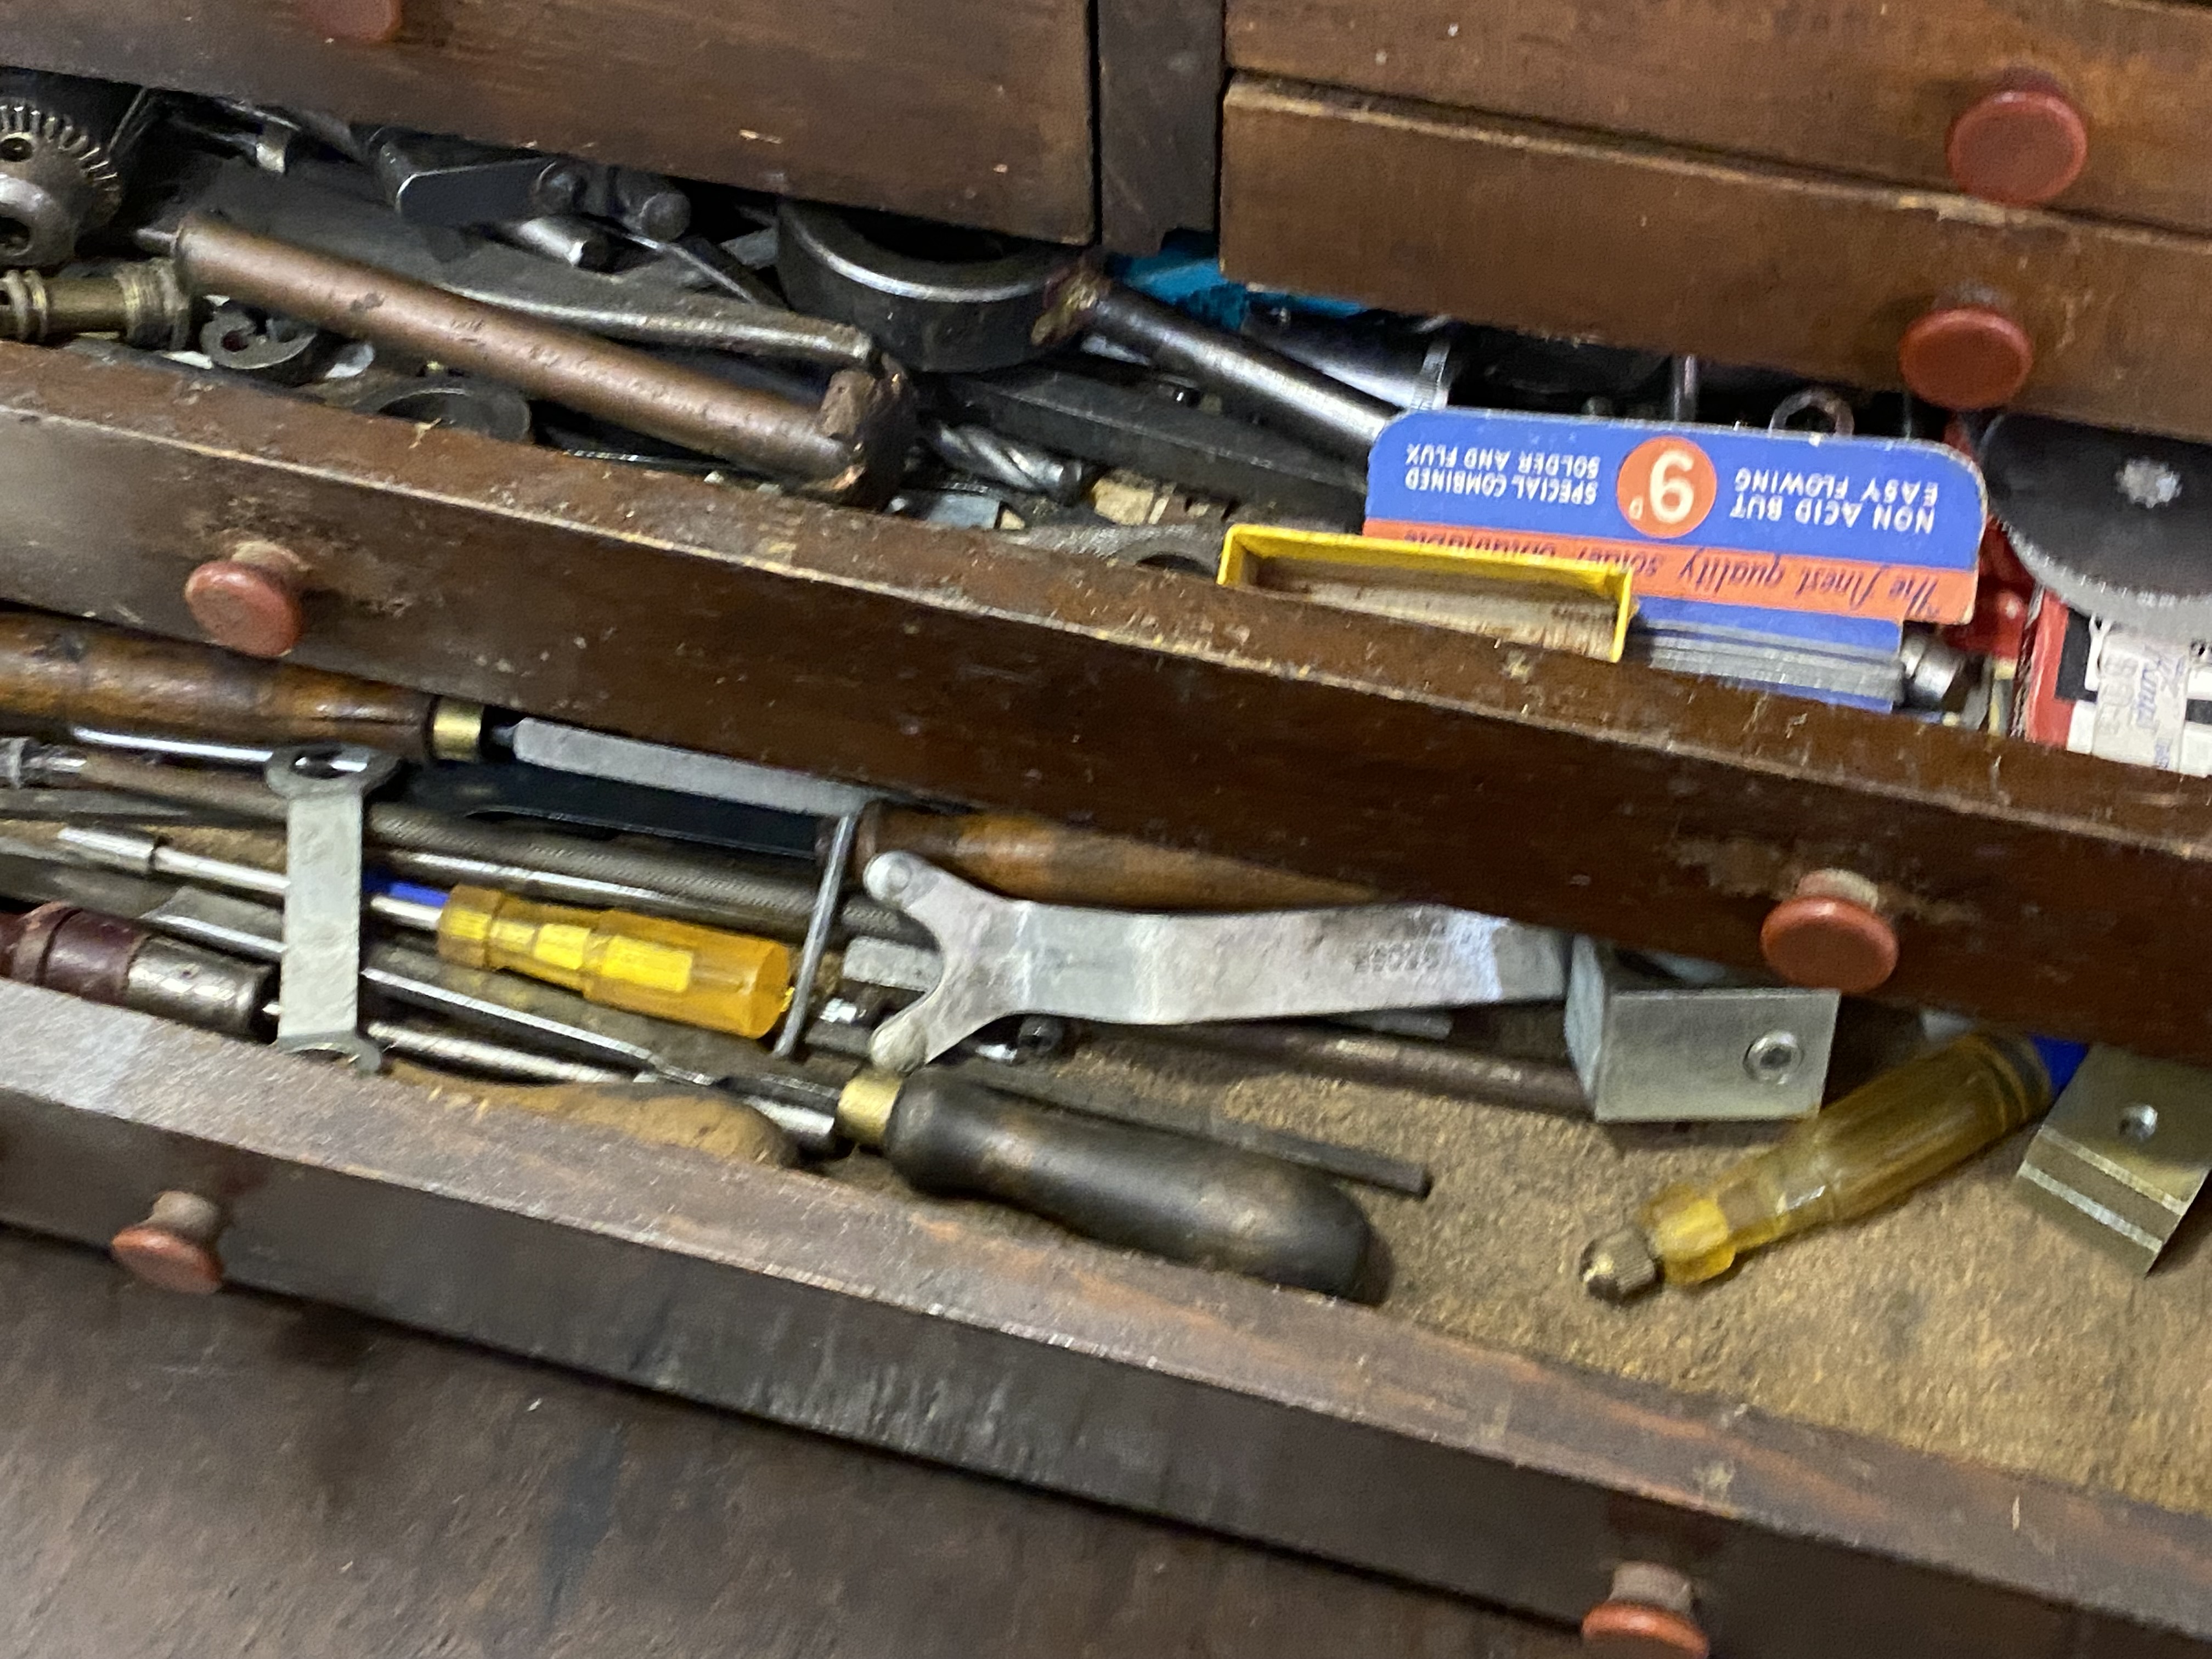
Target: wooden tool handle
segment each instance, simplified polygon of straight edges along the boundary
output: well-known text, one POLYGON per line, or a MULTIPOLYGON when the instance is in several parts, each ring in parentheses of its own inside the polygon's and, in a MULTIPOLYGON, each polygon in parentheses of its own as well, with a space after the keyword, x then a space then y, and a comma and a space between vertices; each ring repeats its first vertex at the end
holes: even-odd
POLYGON ((0 711, 58 730, 74 725, 183 733, 250 743, 276 744, 327 740, 360 744, 416 760, 427 758, 434 699, 425 694, 294 665, 246 660, 216 648, 174 642, 33 612, 0 613, 0 711))
POLYGON ((946 815, 899 809, 878 809, 864 820, 856 844, 857 869, 884 851, 904 851, 1008 896, 1057 903, 1145 910, 1255 910, 1363 902, 1378 897, 1372 890, 1349 884, 1298 875, 1215 855, 1164 848, 1123 837, 1070 828, 1019 814, 946 815))

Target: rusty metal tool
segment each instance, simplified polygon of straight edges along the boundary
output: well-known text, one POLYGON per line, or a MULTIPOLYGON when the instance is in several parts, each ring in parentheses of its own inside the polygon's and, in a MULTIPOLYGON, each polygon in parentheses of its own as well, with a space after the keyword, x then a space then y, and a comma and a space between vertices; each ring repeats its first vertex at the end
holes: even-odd
POLYGON ((14 980, 182 1022, 240 1038, 258 1039, 265 1034, 264 1009, 274 974, 266 963, 244 963, 211 950, 167 937, 141 925, 58 900, 44 903, 22 916, 0 916, 0 971, 14 980))
POLYGON ((1113 281, 1087 264, 1061 280, 1032 335, 1041 345, 1058 343, 1087 331, 1220 395, 1225 402, 1328 453, 1364 463, 1376 439, 1401 410, 1262 344, 1220 331, 1113 281))
POLYGON ((1316 1072, 1354 1080, 1577 1117, 1589 1115, 1589 1101, 1573 1067, 1553 1062, 1493 1054, 1445 1042, 1413 1039, 1382 1033, 1346 1030, 1290 1021, 1224 1023, 1147 1030, 1143 1038, 1306 1072, 1316 1072))
POLYGON ((289 747, 268 763, 266 781, 287 802, 287 884, 283 915, 283 999, 276 1042, 287 1052, 337 1054, 365 1072, 380 1068, 381 1052, 359 1029, 362 849, 365 797, 392 776, 398 765, 390 757, 364 749, 324 745, 289 747))
POLYGON ((289 665, 255 661, 223 651, 35 612, 0 612, 0 710, 15 728, 52 732, 79 726, 110 730, 163 732, 271 744, 331 741, 374 747, 410 760, 474 757, 483 712, 477 707, 371 681, 289 665))
POLYGON ((191 343, 196 308, 168 262, 157 260, 118 265, 103 273, 48 277, 27 270, 0 272, 0 337, 30 345, 85 335, 112 335, 126 346, 156 351, 180 350, 191 343))
POLYGON ((921 922, 936 940, 939 963, 935 986, 882 1024, 870 1045, 873 1061, 888 1072, 910 1072, 997 1018, 1024 1012, 1057 1014, 1117 1024, 1149 1025, 1556 999, 1566 989, 1566 939, 1553 932, 1434 905, 1374 905, 1224 915, 1177 915, 1085 909, 999 898, 905 853, 881 854, 866 869, 869 891, 921 922))
POLYGON ((158 111, 157 94, 125 84, 10 67, 0 70, 0 265, 52 268, 69 262, 81 237, 111 221, 122 204, 126 185, 124 171, 158 111))
MULTIPOLYGON (((580 270, 464 232, 420 230, 357 196, 324 187, 310 177, 278 177, 241 166, 226 166, 188 193, 191 205, 264 234, 402 276, 505 311, 613 340, 730 352, 840 368, 873 369, 880 360, 875 342, 859 328, 766 303, 757 293, 740 298, 580 270)), ((665 246, 672 259, 684 258, 689 239, 665 246)))
POLYGON ((842 501, 878 500, 895 483, 913 431, 912 400, 902 371, 838 373, 817 407, 731 383, 567 329, 512 314, 410 279, 321 253, 196 213, 186 216, 174 234, 170 252, 188 289, 275 311, 351 337, 414 353, 644 434, 777 476, 799 479, 812 493, 842 501))

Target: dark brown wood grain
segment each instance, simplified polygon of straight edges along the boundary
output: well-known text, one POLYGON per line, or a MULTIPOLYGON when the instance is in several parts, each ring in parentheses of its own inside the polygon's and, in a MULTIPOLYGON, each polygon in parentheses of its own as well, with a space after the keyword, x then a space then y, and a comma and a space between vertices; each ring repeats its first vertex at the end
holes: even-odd
POLYGON ((1089 20, 1082 0, 409 0, 403 33, 390 46, 350 46, 322 40, 292 0, 209 0, 119 8, 103 0, 0 0, 0 58, 11 64, 251 99, 592 157, 740 185, 938 217, 1053 240, 1085 240, 1093 227, 1089 20))
POLYGON ((1403 1317, 1044 1234, 1016 1234, 907 1197, 638 1140, 593 1126, 362 1076, 29 987, 1 983, 0 1218, 84 1243, 102 1243, 165 1188, 219 1194, 228 1218, 222 1245, 232 1282, 331 1304, 809 1429, 1189 1522, 1573 1623, 1601 1596, 1620 1560, 1659 1560, 1689 1575, 1717 1651, 1751 1659, 2200 1659, 2212 1634, 2212 1518, 2128 1500, 1441 1335, 1403 1317))
POLYGON ((1803 870, 1844 866, 1887 888, 1903 945, 1896 996, 2182 1057, 2212 1060, 2212 784, 2007 741, 1495 642, 1180 577, 1012 548, 992 538, 719 488, 27 348, 0 347, 0 598, 193 638, 181 583, 208 550, 242 531, 283 543, 313 570, 302 662, 743 757, 1017 811, 1752 967, 1760 921, 1803 870))
POLYGON ((524 1653, 543 1659, 739 1652, 756 1659, 1018 1659, 1078 1652, 1092 1659, 1334 1659, 1364 1653, 1488 1659, 1574 1659, 1575 1638, 1436 1593, 659 1396, 328 1309, 241 1291, 205 1300, 168 1296, 129 1281, 96 1252, 0 1233, 0 1301, 6 1307, 4 1454, 18 1474, 0 1490, 0 1548, 17 1587, 0 1605, 0 1646, 11 1652, 143 1659, 181 1652, 329 1654, 524 1653))
POLYGON ((1210 229, 1214 225, 1219 129, 1219 101, 1224 76, 1222 0, 1097 0, 1100 239, 1111 249, 1134 253, 1152 252, 1165 234, 1176 228, 1210 229))
POLYGON ((1222 240, 1224 264, 1237 278, 1547 333, 1707 356, 1869 387, 1898 384, 1897 345, 1908 324, 1936 305, 1972 301, 2008 310, 2027 329, 2037 358, 2019 406, 2098 423, 2212 439, 2212 240, 1717 159, 1643 143, 1291 83, 1239 78, 1225 103, 1222 240))
POLYGON ((1911 184, 1948 188, 1944 139, 1956 115, 2009 75, 2029 70, 2050 77, 2086 117, 2091 137, 2086 170, 2057 204, 2072 210, 2196 229, 2212 228, 2212 11, 2198 4, 2142 0, 1231 0, 1228 29, 1231 64, 1243 70, 1626 133, 1911 184))

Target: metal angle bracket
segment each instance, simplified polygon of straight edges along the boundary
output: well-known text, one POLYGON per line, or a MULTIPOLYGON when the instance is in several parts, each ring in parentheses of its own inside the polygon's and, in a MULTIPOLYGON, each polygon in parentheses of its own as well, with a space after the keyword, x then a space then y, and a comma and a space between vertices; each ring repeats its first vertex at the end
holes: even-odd
POLYGON ((1702 982, 1668 973, 1665 963, 1626 956, 1599 940, 1575 939, 1566 1006, 1566 1037, 1573 1062, 1599 1121, 1763 1121, 1801 1117, 1816 1111, 1821 1102, 1840 998, 1836 992, 1753 983, 1719 969, 1702 982))
POLYGON ((2014 1190, 2027 1204, 2140 1273, 2149 1272, 2212 1173, 2212 1071, 2100 1046, 2092 1050, 2039 1128, 2015 1177, 2014 1190))
POLYGON ((1566 938, 1559 933, 1437 905, 1384 904, 1228 915, 1161 915, 1079 908, 1006 899, 976 888, 906 853, 884 853, 866 869, 868 891, 921 922, 935 938, 942 965, 933 988, 879 1026, 870 1048, 874 1064, 897 1073, 916 1068, 994 1019, 1017 1013, 1048 1013, 1126 1025, 1157 1025, 1559 999, 1565 991, 1566 938))

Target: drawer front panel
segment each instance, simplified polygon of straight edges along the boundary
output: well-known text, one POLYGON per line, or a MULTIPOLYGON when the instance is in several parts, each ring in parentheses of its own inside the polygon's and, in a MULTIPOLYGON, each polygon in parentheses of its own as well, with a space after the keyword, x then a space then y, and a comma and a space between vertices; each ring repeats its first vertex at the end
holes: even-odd
POLYGON ((1954 188, 1946 151, 1954 123, 1998 91, 2030 87, 2058 96, 2080 117, 2087 157, 2074 184, 2050 200, 2063 209, 2196 230, 2212 227, 2212 7, 2121 0, 1494 0, 1474 7, 1452 0, 1232 0, 1228 29, 1231 64, 1242 70, 1668 141, 1915 185, 1954 188))
POLYGON ((1089 24, 1083 0, 764 0, 764 3, 686 3, 684 0, 407 0, 401 34, 386 46, 329 41, 307 19, 304 0, 226 0, 119 9, 105 0, 0 1, 7 63, 288 105, 565 152, 750 187, 900 210, 1063 241, 1088 239, 1093 222, 1089 24))
POLYGON ((1249 593, 1164 573, 1078 563, 963 533, 635 471, 28 348, 0 346, 0 599, 196 638, 181 593, 189 573, 245 535, 282 543, 307 568, 301 661, 639 736, 982 805, 1012 808, 1756 969, 1761 921, 1808 869, 1852 868, 1892 894, 1901 949, 1897 998, 2212 1062, 2212 1003, 2201 943, 2212 929, 2212 784, 1996 739, 1249 593))
POLYGON ((1223 261, 1238 278, 1564 336, 1686 352, 1866 386, 1899 385, 1899 349, 1908 329, 1930 312, 1966 304, 2004 312, 2026 332, 2034 364, 2015 404, 2101 424, 2212 439, 2212 380, 2203 368, 2212 343, 2212 241, 1935 195, 1826 179, 1287 83, 1239 80, 1226 102, 1223 207, 1223 261))

